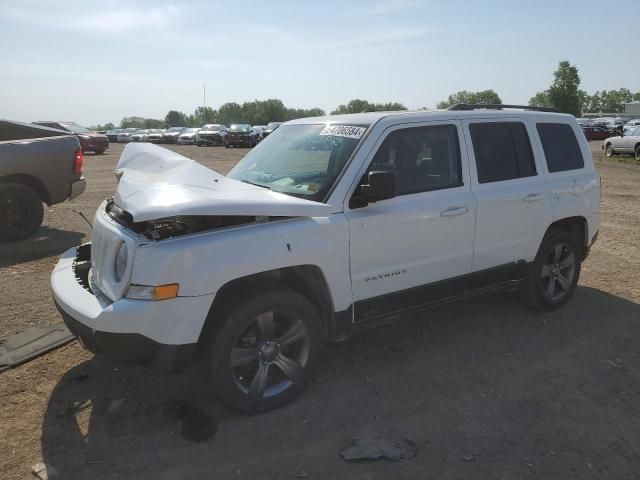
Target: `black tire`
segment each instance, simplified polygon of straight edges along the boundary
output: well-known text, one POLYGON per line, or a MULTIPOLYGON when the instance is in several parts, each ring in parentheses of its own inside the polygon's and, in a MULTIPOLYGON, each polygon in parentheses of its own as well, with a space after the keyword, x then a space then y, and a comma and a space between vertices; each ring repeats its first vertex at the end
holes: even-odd
POLYGON ((606 144, 605 154, 607 158, 611 157, 615 155, 615 151, 611 145, 612 144, 608 144, 607 146, 606 144))
POLYGON ((321 357, 323 348, 323 336, 320 316, 310 302, 293 290, 281 289, 258 294, 246 301, 227 309, 216 332, 206 336, 206 370, 218 395, 231 408, 243 413, 258 413, 281 407, 294 400, 304 389, 313 375, 321 357))
POLYGON ((99 149, 101 150, 96 150, 93 152, 97 155, 101 155, 105 153, 105 150, 103 149, 99 149))
POLYGON ((0 240, 7 241, 14 241, 26 239, 35 233, 42 223, 44 210, 42 202, 38 195, 33 189, 21 184, 8 183, 6 184, 0 184, 0 240))
POLYGON ((544 238, 534 261, 531 265, 521 287, 521 298, 526 305, 539 310, 550 311, 558 308, 565 304, 571 296, 576 287, 579 278, 583 256, 583 249, 574 235, 564 230, 557 229, 549 232, 544 238))
POLYGON ((635 149, 635 152, 634 157, 636 161, 640 161, 640 145, 637 145, 635 149))
POLYGON ((224 145, 226 147, 224 148, 229 148, 230 146, 226 141, 224 145))

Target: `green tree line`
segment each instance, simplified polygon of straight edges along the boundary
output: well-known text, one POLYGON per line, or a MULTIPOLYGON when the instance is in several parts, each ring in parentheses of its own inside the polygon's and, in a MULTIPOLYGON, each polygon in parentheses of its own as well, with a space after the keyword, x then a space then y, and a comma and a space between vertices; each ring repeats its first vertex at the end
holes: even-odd
MULTIPOLYGON (((234 123, 247 123, 253 125, 260 125, 276 121, 285 121, 299 118, 326 115, 321 108, 300 109, 288 108, 280 99, 251 100, 242 104, 233 102, 225 103, 217 109, 210 107, 197 107, 191 115, 175 110, 170 110, 163 119, 155 119, 136 116, 124 117, 119 124, 119 128, 163 128, 175 126, 199 127, 208 123, 219 123, 228 125, 234 123)), ((529 100, 529 106, 550 107, 558 108, 561 112, 581 116, 583 112, 596 112, 619 113, 624 112, 624 104, 636 100, 640 100, 640 91, 632 92, 627 88, 597 91, 590 95, 580 88, 581 79, 577 67, 564 59, 559 64, 549 88, 538 93, 529 100)), ((478 91, 470 91, 464 90, 453 93, 437 104, 437 109, 444 109, 456 104, 502 104, 502 98, 492 89, 478 91)), ((399 102, 375 103, 362 99, 355 99, 340 105, 331 114, 363 113, 362 112, 407 110, 406 106, 399 102)), ((112 122, 107 124, 92 126, 96 130, 108 130, 116 127, 112 122)))
POLYGON ((533 96, 529 102, 529 106, 550 107, 558 108, 562 113, 568 113, 578 116, 588 112, 596 113, 600 112, 607 113, 623 113, 625 103, 640 99, 640 91, 633 93, 628 88, 621 88, 617 90, 609 90, 597 91, 591 95, 579 88, 581 81, 577 67, 573 65, 568 61, 562 60, 553 75, 553 81, 549 88, 533 96))
MULTIPOLYGON (((175 126, 199 127, 208 123, 218 123, 228 125, 235 123, 247 123, 253 125, 262 125, 272 122, 281 122, 299 118, 319 116, 325 115, 325 111, 319 108, 302 109, 286 107, 282 101, 278 99, 248 101, 242 104, 231 102, 221 105, 218 109, 200 106, 191 114, 175 110, 171 110, 166 114, 164 119, 155 119, 136 116, 124 117, 118 126, 120 128, 165 128, 175 126)), ((369 111, 406 110, 405 106, 398 102, 382 103, 372 103, 366 100, 354 99, 346 104, 340 105, 333 113, 359 113, 369 111)), ((112 123, 90 127, 95 130, 109 130, 117 127, 112 123)))

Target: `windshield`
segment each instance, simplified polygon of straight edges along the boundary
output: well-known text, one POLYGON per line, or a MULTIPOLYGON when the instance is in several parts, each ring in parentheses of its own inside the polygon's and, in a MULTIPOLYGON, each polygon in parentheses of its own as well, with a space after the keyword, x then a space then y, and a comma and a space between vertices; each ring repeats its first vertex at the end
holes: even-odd
POLYGON ((183 134, 190 133, 194 133, 200 130, 199 128, 187 128, 182 132, 183 134))
POLYGON ((180 132, 184 130, 184 127, 172 127, 168 129, 167 132, 180 132))
POLYGON ((82 126, 72 122, 60 122, 61 124, 74 133, 91 133, 91 130, 88 129, 82 126))
POLYGON ((245 132, 249 131, 250 127, 250 125, 240 124, 235 124, 230 126, 230 130, 233 131, 240 131, 245 132))
POLYGON ((217 131, 221 130, 221 125, 204 125, 201 130, 213 131, 217 131))
POLYGON ((368 125, 350 126, 317 124, 309 125, 295 124, 280 127, 265 139, 239 162, 229 173, 227 177, 265 187, 277 192, 305 198, 316 201, 322 201, 363 136, 368 125))

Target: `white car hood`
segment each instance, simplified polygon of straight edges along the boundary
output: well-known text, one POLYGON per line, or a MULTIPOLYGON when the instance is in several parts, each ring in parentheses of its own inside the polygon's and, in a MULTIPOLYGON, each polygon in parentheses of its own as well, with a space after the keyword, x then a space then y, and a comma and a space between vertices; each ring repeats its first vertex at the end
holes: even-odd
POLYGON ((188 158, 156 145, 134 143, 126 146, 116 167, 116 171, 120 178, 114 200, 117 205, 132 215, 134 221, 138 222, 181 215, 291 216, 320 217, 329 216, 332 210, 331 206, 271 191, 265 188, 248 184, 228 178, 211 170, 188 158))

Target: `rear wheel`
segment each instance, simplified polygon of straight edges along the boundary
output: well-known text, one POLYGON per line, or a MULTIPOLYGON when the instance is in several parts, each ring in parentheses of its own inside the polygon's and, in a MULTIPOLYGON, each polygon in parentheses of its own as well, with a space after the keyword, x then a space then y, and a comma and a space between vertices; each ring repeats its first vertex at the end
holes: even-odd
POLYGON ((535 259, 531 266, 522 286, 521 296, 525 304, 538 309, 548 311, 556 309, 566 303, 573 293, 579 278, 581 267, 582 251, 574 235, 564 230, 552 230, 545 238, 542 243, 535 259))
POLYGON ((26 239, 35 233, 42 223, 44 209, 40 198, 34 190, 22 184, 0 184, 0 240, 11 241, 26 239))
POLYGON ((614 154, 615 156, 615 151, 611 145, 612 144, 608 144, 605 151, 606 157, 612 157, 614 154))
POLYGON ((292 401, 306 387, 320 359, 323 347, 323 338, 320 318, 314 307, 303 297, 291 290, 278 290, 260 294, 228 310, 217 333, 208 347, 209 351, 207 362, 210 377, 217 393, 230 408, 246 413, 256 413, 280 407, 292 401))
POLYGON ((636 161, 640 161, 640 145, 637 145, 635 149, 635 154, 634 156, 636 161))

